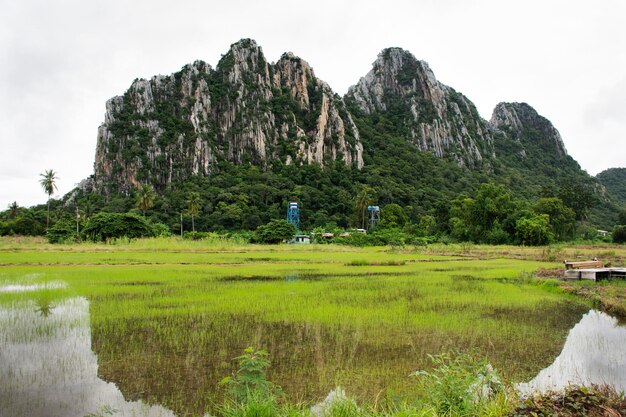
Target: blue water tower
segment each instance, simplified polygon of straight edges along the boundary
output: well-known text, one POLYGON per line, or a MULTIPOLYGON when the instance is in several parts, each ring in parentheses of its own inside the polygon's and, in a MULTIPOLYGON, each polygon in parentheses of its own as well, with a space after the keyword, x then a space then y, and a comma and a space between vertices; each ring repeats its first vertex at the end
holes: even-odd
POLYGON ((369 228, 370 229, 374 227, 380 222, 381 218, 381 214, 380 207, 378 206, 377 206, 372 205, 368 206, 368 211, 370 215, 369 228))
POLYGON ((287 221, 290 223, 294 224, 294 225, 296 229, 296 235, 299 235, 300 231, 300 216, 299 207, 297 202, 290 202, 288 206, 287 213, 287 221))

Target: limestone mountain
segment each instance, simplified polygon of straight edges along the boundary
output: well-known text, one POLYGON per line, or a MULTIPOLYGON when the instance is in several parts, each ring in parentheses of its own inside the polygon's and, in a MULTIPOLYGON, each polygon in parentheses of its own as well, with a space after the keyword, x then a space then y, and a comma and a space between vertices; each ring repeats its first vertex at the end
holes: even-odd
MULTIPOLYGON (((540 196, 572 196, 597 192, 600 187, 567 153, 558 130, 526 103, 499 103, 489 121, 482 118, 469 98, 437 80, 427 63, 400 48, 387 48, 379 54, 371 69, 342 98, 316 76, 309 63, 291 53, 285 53, 274 64, 267 61, 261 48, 250 38, 234 43, 214 68, 199 60, 170 75, 135 80, 125 93, 107 101, 105 119, 98 132, 93 188, 107 200, 129 195, 142 184, 152 184, 162 199, 159 212, 165 222, 177 222, 185 206, 185 190, 201 191, 205 202, 206 229, 216 224, 226 228, 250 228, 281 216, 285 202, 292 198, 302 202, 302 218, 319 218, 311 224, 324 224, 329 221, 347 228, 355 196, 368 186, 377 204, 396 203, 406 208, 413 222, 425 213, 437 214, 445 224, 445 204, 461 193, 470 193, 486 181, 500 183, 529 202, 540 196)), ((604 223, 610 224, 610 214, 603 213, 604 223)), ((128 202, 116 203, 128 210, 128 202)), ((581 218, 589 210, 580 208, 581 218)))
POLYGON ((204 62, 196 61, 175 74, 136 80, 124 95, 112 98, 107 102, 105 120, 98 131, 95 167, 95 188, 105 194, 117 191, 125 192, 143 183, 152 183, 159 191, 192 175, 209 175, 221 160, 236 164, 251 163, 267 169, 275 160, 288 164, 318 164, 323 166, 333 161, 342 161, 347 165, 361 169, 363 162, 359 133, 341 97, 333 93, 329 86, 317 78, 308 62, 286 52, 275 65, 268 63, 260 47, 253 40, 245 39, 232 45, 214 69, 204 62))
POLYGON ((526 150, 528 147, 541 149, 544 153, 548 153, 557 157, 565 157, 567 153, 565 146, 558 131, 549 120, 539 115, 532 107, 525 103, 503 103, 498 104, 494 110, 490 122, 493 127, 507 134, 511 138, 520 144, 521 148, 520 153, 523 157, 527 155, 526 150))
POLYGON ((484 160, 493 157, 493 139, 487 122, 480 117, 474 104, 461 94, 438 81, 426 62, 417 60, 411 53, 400 48, 387 48, 380 53, 371 70, 354 86, 350 88, 345 98, 355 112, 371 116, 384 113, 391 117, 394 129, 413 143, 418 150, 430 152, 439 157, 450 157, 462 165, 475 168, 484 160))
POLYGON ((544 183, 550 179, 563 182, 570 181, 575 178, 588 182, 593 182, 592 178, 581 169, 579 165, 567 152, 559 132, 548 119, 538 114, 536 110, 526 103, 503 103, 498 104, 495 108, 490 121, 494 142, 495 155, 498 162, 516 170, 524 172, 526 177, 538 179, 544 183))

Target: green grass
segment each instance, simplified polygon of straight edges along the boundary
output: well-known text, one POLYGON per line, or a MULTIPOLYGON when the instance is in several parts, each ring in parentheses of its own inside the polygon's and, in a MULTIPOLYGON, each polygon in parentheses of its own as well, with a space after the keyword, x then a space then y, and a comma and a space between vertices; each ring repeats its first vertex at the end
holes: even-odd
MULTIPOLYGON (((273 362, 268 377, 282 387, 292 403, 316 402, 338 384, 359 401, 374 403, 380 395, 410 399, 417 388, 408 374, 431 366, 427 355, 450 351, 478 352, 510 379, 523 381, 551 363, 560 352, 568 331, 588 308, 586 304, 549 286, 543 286, 528 277, 536 268, 556 268, 556 262, 503 258, 495 249, 474 247, 445 251, 444 255, 430 247, 421 249, 357 248, 330 246, 249 246, 158 239, 110 245, 53 246, 36 242, 0 244, 0 285, 66 282, 67 288, 47 289, 48 297, 83 296, 89 299, 93 349, 98 355, 100 376, 117 384, 127 398, 158 402, 183 415, 201 414, 221 403, 223 393, 217 382, 234 371, 233 359, 248 346, 267 349, 273 362)), ((0 308, 17 301, 40 297, 37 293, 0 293, 0 308)), ((537 259, 533 250, 529 258, 537 259)))

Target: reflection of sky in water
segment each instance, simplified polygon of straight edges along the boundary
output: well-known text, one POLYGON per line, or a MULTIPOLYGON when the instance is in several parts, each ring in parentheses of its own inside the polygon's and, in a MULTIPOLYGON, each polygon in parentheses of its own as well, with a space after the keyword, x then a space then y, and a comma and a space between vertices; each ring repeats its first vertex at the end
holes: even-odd
POLYGON ((49 282, 40 284, 22 285, 14 285, 12 284, 0 286, 0 293, 6 293, 29 292, 43 290, 60 289, 67 288, 67 283, 58 281, 49 282))
POLYGON ((55 302, 50 315, 46 317, 37 312, 38 305, 34 302, 17 304, 12 308, 0 307, 0 397, 0 417, 82 417, 89 413, 98 413, 103 405, 116 409, 114 416, 172 417, 174 413, 160 406, 149 406, 139 402, 126 402, 121 393, 114 384, 105 382, 97 377, 97 358, 91 349, 91 338, 89 320, 89 305, 86 299, 77 297, 55 302))
POLYGON ((550 366, 544 369, 530 382, 518 384, 520 391, 526 393, 534 391, 540 391, 560 389, 570 384, 608 384, 614 386, 618 391, 626 390, 626 327, 618 327, 617 320, 604 313, 597 311, 590 311, 571 329, 561 353, 550 366))

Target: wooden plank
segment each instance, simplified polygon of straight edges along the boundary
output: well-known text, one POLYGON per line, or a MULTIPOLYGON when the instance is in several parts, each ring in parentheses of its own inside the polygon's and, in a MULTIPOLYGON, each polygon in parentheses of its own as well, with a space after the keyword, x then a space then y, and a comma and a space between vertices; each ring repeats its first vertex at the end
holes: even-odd
POLYGON ((598 268, 603 268, 604 266, 603 262, 595 260, 591 261, 572 262, 564 261, 565 267, 567 269, 575 269, 598 268))

